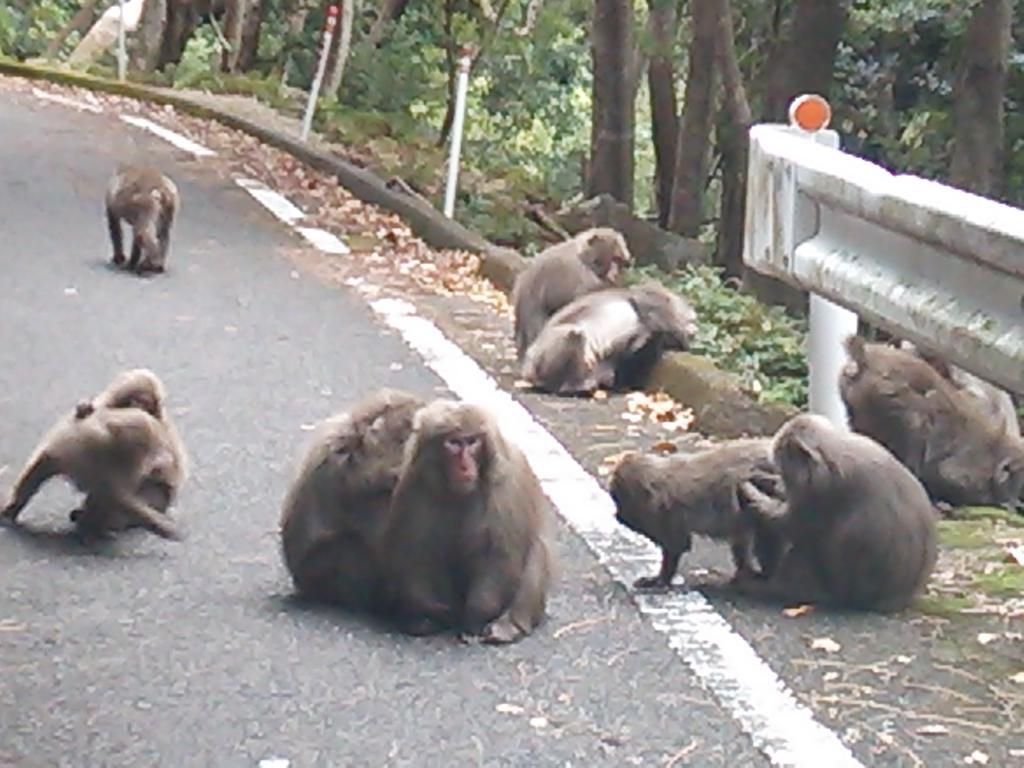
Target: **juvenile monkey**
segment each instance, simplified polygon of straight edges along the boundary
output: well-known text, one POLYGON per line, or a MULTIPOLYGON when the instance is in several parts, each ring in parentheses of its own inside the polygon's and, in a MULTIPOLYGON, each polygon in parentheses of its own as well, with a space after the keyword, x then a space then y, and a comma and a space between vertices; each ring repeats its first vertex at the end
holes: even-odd
POLYGON ((639 588, 669 587, 676 572, 680 557, 691 549, 692 535, 699 534, 730 542, 737 579, 751 576, 770 577, 778 563, 784 542, 773 521, 765 518, 761 509, 741 502, 737 492, 741 483, 753 481, 771 491, 774 497, 782 497, 782 483, 770 454, 771 440, 764 438, 733 440, 691 455, 656 456, 634 453, 626 455, 615 468, 610 486, 610 493, 617 506, 616 519, 630 529, 648 538, 662 548, 662 564, 658 575, 639 579, 633 585, 639 588), (760 569, 754 570, 752 561, 755 555, 760 569))
POLYGON ((960 390, 914 353, 882 344, 869 344, 854 335, 847 342, 850 360, 840 376, 840 389, 854 430, 873 438, 886 447, 918 477, 934 499, 955 505, 1012 503, 1020 498, 1024 482, 1024 441, 1006 431, 1005 425, 972 396, 960 390))
POLYGON ((99 410, 80 418, 74 413, 61 418, 40 443, 17 478, 9 501, 0 513, 0 517, 13 522, 44 482, 56 475, 64 475, 90 499, 90 503, 114 516, 127 516, 145 528, 165 538, 176 539, 181 538, 167 517, 141 499, 138 489, 149 474, 163 472, 173 460, 173 449, 163 425, 147 413, 135 408, 99 410))
POLYGON ((553 517, 538 481, 522 452, 503 437, 492 417, 479 406, 438 399, 418 412, 385 529, 383 547, 395 614, 403 629, 412 634, 427 634, 452 627, 491 643, 511 643, 530 633, 542 620, 553 569, 553 517))
POLYGON ((626 289, 614 288, 592 292, 576 299, 553 315, 527 351, 522 364, 522 378, 541 390, 564 395, 588 393, 599 388, 624 388, 642 385, 665 349, 687 349, 690 338, 696 330, 696 313, 687 302, 658 283, 650 281, 626 289))
POLYGON ((935 566, 937 551, 936 515, 921 483, 884 448, 868 437, 837 429, 823 417, 803 413, 790 420, 774 436, 772 452, 784 483, 786 502, 770 499, 751 482, 740 484, 741 500, 758 508, 766 518, 783 518, 781 529, 789 544, 773 574, 767 579, 734 579, 733 588, 752 595, 793 602, 808 602, 864 610, 893 611, 905 608, 924 588, 935 566))
POLYGON ((127 221, 133 231, 131 254, 127 267, 139 274, 164 271, 169 245, 170 231, 180 204, 178 189, 172 180, 155 168, 145 166, 127 165, 119 168, 109 182, 105 200, 106 215, 113 248, 112 264, 120 265, 125 263, 121 220, 127 221))
POLYGON ((520 360, 551 316, 568 303, 587 293, 617 284, 622 270, 631 263, 632 257, 623 236, 613 228, 600 227, 583 231, 567 241, 549 247, 536 256, 516 280, 511 299, 514 308, 516 349, 520 360))
MULTIPOLYGON (((82 419, 98 410, 107 409, 137 408, 151 415, 164 426, 166 442, 170 451, 169 460, 160 464, 144 478, 138 490, 139 496, 158 511, 166 513, 188 477, 188 456, 179 434, 165 406, 166 390, 158 376, 150 369, 138 368, 120 372, 109 385, 90 401, 82 401, 76 407, 76 418, 82 419)), ((98 506, 91 497, 87 496, 83 507, 70 512, 70 519, 86 528, 101 530, 121 530, 131 526, 134 518, 116 514, 114 510, 98 506)))
POLYGON ((310 444, 285 499, 280 525, 284 560, 297 590, 307 596, 355 609, 383 609, 381 583, 382 571, 380 541, 381 530, 403 460, 404 445, 412 431, 414 414, 424 405, 420 398, 398 390, 382 389, 360 400, 347 411, 323 421, 310 444))

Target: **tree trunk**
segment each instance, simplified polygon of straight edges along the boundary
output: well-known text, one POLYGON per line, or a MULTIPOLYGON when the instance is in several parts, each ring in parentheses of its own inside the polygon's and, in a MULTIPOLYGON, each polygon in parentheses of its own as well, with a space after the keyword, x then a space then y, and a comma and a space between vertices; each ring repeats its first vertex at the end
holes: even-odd
POLYGON ((399 19, 408 4, 409 0, 381 0, 380 7, 375 20, 367 36, 368 42, 376 48, 383 39, 388 23, 399 19))
POLYGON ((714 103, 716 62, 715 57, 718 15, 717 0, 691 0, 692 38, 689 49, 689 61, 683 113, 676 146, 674 182, 668 228, 672 231, 688 237, 696 237, 703 219, 703 202, 711 145, 711 132, 714 103))
POLYGON ((728 0, 713 0, 717 7, 716 22, 715 56, 722 79, 724 123, 720 132, 720 143, 723 155, 722 178, 723 183, 721 212, 715 261, 730 276, 740 276, 743 272, 742 250, 743 246, 745 200, 749 138, 748 133, 752 120, 751 112, 736 55, 731 4, 728 0))
POLYGON ((145 73, 151 73, 155 71, 159 62, 164 37, 167 23, 167 0, 146 0, 139 26, 132 38, 130 45, 130 64, 133 69, 145 73))
POLYGON ((815 93, 828 98, 832 82, 836 51, 845 27, 848 3, 843 0, 797 0, 781 40, 767 63, 767 97, 764 110, 766 119, 788 123, 788 107, 794 98, 803 93, 815 93))
POLYGON ((634 85, 633 72, 634 59, 633 38, 634 12, 631 0, 595 0, 592 28, 593 94, 590 174, 587 187, 588 198, 606 193, 626 204, 631 210, 633 206, 634 136, 634 85))
POLYGON ((223 35, 229 47, 221 53, 221 72, 236 73, 241 45, 242 33, 248 9, 249 0, 226 0, 225 13, 223 19, 223 35))
POLYGON ((73 32, 84 33, 93 25, 97 16, 96 8, 101 0, 87 0, 64 27, 49 43, 44 53, 44 58, 51 60, 56 59, 63 44, 73 32))
POLYGON ((243 25, 241 43, 237 64, 238 71, 246 72, 252 69, 255 64, 259 46, 263 18, 267 0, 251 0, 247 11, 243 25))
POLYGON ((326 95, 336 95, 341 85, 347 60, 351 49, 351 41, 354 18, 354 0, 338 0, 339 6, 339 16, 332 41, 322 92, 326 95))
POLYGON ((1004 101, 1008 58, 1011 42, 1012 9, 1010 0, 983 0, 974 8, 965 37, 954 92, 954 140, 949 181, 954 185, 981 195, 996 196, 1001 192, 1003 177, 1004 125, 1004 101))
POLYGON ((659 225, 663 227, 668 225, 675 169, 678 123, 673 60, 673 45, 677 29, 676 0, 649 0, 649 32, 655 46, 648 65, 648 84, 651 106, 652 132, 656 159, 655 182, 659 225))
POLYGON ((200 12, 208 9, 209 3, 203 3, 199 0, 167 0, 167 20, 157 67, 162 70, 165 65, 179 63, 187 43, 198 23, 200 12))

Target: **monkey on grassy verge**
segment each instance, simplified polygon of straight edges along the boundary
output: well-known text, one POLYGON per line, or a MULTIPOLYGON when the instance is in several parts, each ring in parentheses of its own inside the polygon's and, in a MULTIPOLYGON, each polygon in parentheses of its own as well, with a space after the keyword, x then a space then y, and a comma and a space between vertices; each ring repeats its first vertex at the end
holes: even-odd
POLYGON ((106 216, 113 249, 112 264, 124 265, 125 257, 123 244, 122 219, 133 228, 132 251, 126 268, 139 274, 164 271, 169 248, 170 231, 180 204, 179 192, 173 181, 157 169, 144 166, 121 166, 110 180, 105 199, 106 216))
POLYGON ((382 389, 360 400, 347 411, 323 421, 310 444, 284 502, 280 526, 284 560, 297 590, 306 596, 350 608, 367 610, 381 608, 380 533, 403 460, 405 442, 412 431, 414 414, 424 405, 418 397, 398 390, 382 389))
POLYGON ((740 483, 740 502, 758 509, 766 519, 781 519, 780 529, 789 544, 773 574, 768 579, 736 578, 729 588, 749 595, 794 603, 815 603, 834 607, 887 612, 905 609, 924 588, 935 566, 937 554, 936 516, 922 484, 882 446, 867 437, 836 428, 820 415, 800 414, 785 424, 773 438, 772 456, 782 476, 786 499, 783 503, 764 494, 753 481, 740 483))
POLYGON ((516 350, 520 360, 551 316, 568 303, 587 293, 617 284, 622 270, 631 263, 632 257, 623 236, 613 228, 600 227, 583 231, 567 241, 549 247, 536 256, 516 280, 511 299, 514 309, 516 350))
POLYGON ((958 389, 915 353, 882 344, 869 344, 854 335, 847 342, 850 359, 840 376, 840 389, 853 429, 876 440, 887 448, 920 479, 933 499, 955 505, 1012 503, 1019 499, 1024 488, 1024 441, 1008 433, 1002 421, 995 419, 977 399, 958 389))
POLYGON ((62 418, 46 435, 17 478, 9 500, 0 513, 0 518, 13 523, 44 482, 56 475, 64 475, 105 514, 128 517, 147 529, 165 538, 176 540, 182 538, 167 517, 140 498, 138 491, 147 475, 163 472, 174 461, 173 450, 164 425, 145 412, 135 408, 98 410, 81 418, 74 414, 62 418))
POLYGON ((553 520, 550 507, 524 454, 502 436, 493 418, 479 406, 438 399, 418 412, 382 540, 393 610, 401 628, 411 634, 427 634, 454 628, 489 643, 511 643, 530 633, 543 619, 553 567, 553 520))
POLYGON ((973 397, 995 422, 1004 425, 1006 432, 1013 437, 1021 437, 1020 423, 1012 397, 1007 391, 957 366, 953 365, 939 355, 924 351, 906 340, 899 347, 915 354, 932 366, 937 373, 967 395, 973 397))
POLYGON ((663 352, 668 349, 686 349, 696 329, 696 313, 687 302, 658 283, 650 281, 625 289, 609 289, 593 292, 578 298, 558 311, 548 322, 527 351, 522 366, 522 378, 540 390, 563 395, 586 394, 600 388, 624 389, 642 386, 663 352))
POLYGON ((610 493, 617 506, 616 519, 622 524, 656 543, 662 549, 662 564, 658 575, 639 579, 633 585, 639 588, 665 588, 670 586, 682 555, 690 551, 693 533, 729 541, 736 570, 734 578, 772 576, 785 545, 772 520, 764 519, 760 509, 741 503, 737 490, 741 483, 752 481, 771 490, 773 496, 782 497, 781 481, 770 454, 770 440, 766 438, 733 440, 692 455, 655 456, 635 453, 626 455, 615 468, 610 485, 610 493), (760 569, 755 570, 752 561, 755 555, 760 569))
MULTIPOLYGON (((143 480, 137 493, 147 504, 165 514, 188 477, 188 458, 183 442, 165 406, 166 390, 158 376, 149 369, 139 368, 124 371, 117 375, 112 382, 91 401, 82 401, 75 407, 76 419, 82 419, 100 409, 138 408, 152 416, 164 425, 167 445, 170 449, 170 459, 157 466, 143 480)), ((70 519, 85 529, 100 531, 123 530, 134 526, 135 517, 118 515, 115 510, 98 506, 93 498, 87 496, 82 507, 71 512, 70 519)))

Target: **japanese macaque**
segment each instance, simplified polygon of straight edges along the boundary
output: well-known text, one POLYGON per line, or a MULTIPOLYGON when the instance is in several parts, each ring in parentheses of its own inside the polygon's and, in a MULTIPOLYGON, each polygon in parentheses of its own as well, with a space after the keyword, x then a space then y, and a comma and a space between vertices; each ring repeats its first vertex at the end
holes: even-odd
POLYGON ((368 610, 382 609, 380 534, 401 467, 405 443, 412 431, 414 415, 424 404, 417 396, 397 390, 382 389, 362 399, 346 411, 323 422, 312 440, 284 502, 280 526, 284 560, 298 592, 309 597, 353 609, 368 610))
POLYGON ((913 352, 927 362, 942 376, 963 392, 975 398, 994 420, 1004 425, 1007 433, 1014 437, 1021 437, 1020 424, 1012 396, 1005 390, 961 368, 950 363, 941 356, 926 352, 906 341, 901 344, 901 348, 913 352))
POLYGON ((0 514, 3 519, 13 522, 45 481, 56 475, 66 476, 89 500, 89 504, 114 519, 129 518, 139 525, 165 538, 180 539, 180 535, 167 517, 140 497, 139 489, 146 477, 167 472, 175 460, 173 445, 163 424, 144 411, 135 408, 97 410, 83 416, 73 413, 61 418, 40 443, 15 482, 12 494, 0 514))
POLYGON ((955 505, 978 504, 1008 504, 1018 500, 1024 487, 1024 441, 1007 431, 1003 420, 995 418, 985 404, 956 387, 914 353, 882 344, 870 344, 858 337, 851 337, 847 343, 850 359, 840 376, 840 390, 849 414, 851 427, 884 445, 919 478, 934 500, 955 505))
POLYGON ((173 181, 157 169, 144 166, 121 166, 110 180, 105 198, 106 214, 113 251, 112 264, 124 265, 125 257, 123 244, 122 219, 132 227, 133 233, 131 252, 127 267, 139 274, 164 271, 169 248, 170 230, 179 208, 179 193, 173 181))
POLYGON ((511 643, 531 632, 543 619, 553 568, 553 519, 551 509, 524 454, 502 436, 493 418, 479 406, 438 399, 418 412, 383 538, 395 616, 403 630, 411 634, 427 634, 451 628, 489 643, 511 643))
POLYGON ((759 508, 766 519, 782 519, 780 529, 789 544, 773 574, 767 579, 742 578, 734 580, 732 587, 748 594, 790 602, 811 603, 862 610, 897 611, 907 607, 926 585, 935 565, 937 554, 936 514, 921 483, 882 446, 865 436, 838 429, 821 416, 802 414, 791 419, 774 436, 772 454, 783 480, 786 499, 784 503, 763 494, 754 481, 740 484, 740 501, 759 508))
POLYGON ((623 388, 641 386, 665 349, 687 349, 690 337, 696 332, 696 313, 686 301, 653 280, 625 289, 608 289, 590 293, 575 300, 553 315, 527 351, 522 366, 522 377, 536 388, 552 393, 568 395, 589 393, 599 388, 623 388))
MULTIPOLYGON (((160 421, 166 432, 165 439, 170 448, 170 460, 157 465, 143 480, 138 490, 139 496, 153 508, 165 513, 174 502, 188 475, 188 456, 177 429, 165 406, 166 390, 158 376, 150 369, 138 368, 120 372, 106 388, 90 401, 82 401, 75 407, 76 418, 83 419, 97 410, 108 409, 138 408, 160 421)), ((135 517, 116 514, 115 510, 96 504, 94 499, 87 496, 83 508, 71 511, 70 518, 84 528, 96 531, 113 531, 133 527, 135 517)))
POLYGON ((516 348, 520 361, 551 315, 578 297, 593 291, 616 285, 623 269, 631 264, 632 258, 623 236, 614 229, 601 227, 586 230, 567 241, 551 246, 536 256, 516 280, 511 299, 514 308, 516 348))
POLYGON ((670 587, 681 556, 690 550, 692 534, 698 534, 730 542, 737 577, 771 577, 785 544, 772 521, 764 519, 760 509, 741 503, 738 493, 740 483, 753 482, 776 498, 782 499, 782 483, 771 457, 769 438, 733 440, 692 455, 655 456, 635 453, 626 455, 616 467, 609 487, 617 508, 616 519, 630 529, 648 538, 662 548, 661 571, 655 576, 638 579, 634 585, 639 588, 670 587), (760 569, 752 567, 755 556, 760 569))

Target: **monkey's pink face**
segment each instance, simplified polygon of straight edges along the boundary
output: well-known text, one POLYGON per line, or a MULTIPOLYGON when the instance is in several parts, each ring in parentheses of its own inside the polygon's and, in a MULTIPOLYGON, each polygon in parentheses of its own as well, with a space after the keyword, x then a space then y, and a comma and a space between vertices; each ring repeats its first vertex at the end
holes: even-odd
POLYGON ((446 463, 446 470, 449 487, 453 492, 460 494, 468 494, 476 488, 478 482, 483 445, 480 435, 453 435, 446 438, 443 444, 446 463))

